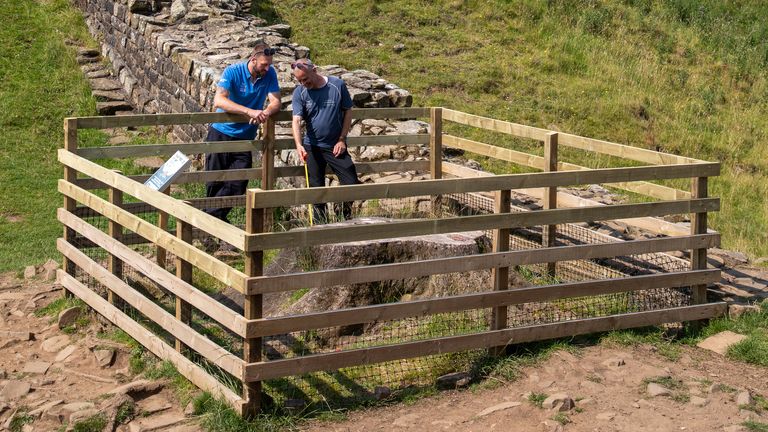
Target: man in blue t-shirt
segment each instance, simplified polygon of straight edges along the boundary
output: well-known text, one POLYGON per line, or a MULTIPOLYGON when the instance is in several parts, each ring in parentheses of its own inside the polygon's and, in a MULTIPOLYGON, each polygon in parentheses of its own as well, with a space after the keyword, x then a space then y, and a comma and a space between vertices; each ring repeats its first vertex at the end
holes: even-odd
MULTIPOLYGON (((256 45, 247 61, 230 65, 226 68, 217 84, 217 89, 214 99, 215 112, 226 112, 246 115, 250 119, 248 123, 214 123, 210 125, 206 141, 222 141, 251 140, 255 139, 258 125, 262 124, 272 115, 281 109, 280 92, 275 69, 271 65, 276 50, 261 42, 256 45), (264 108, 266 98, 269 102, 268 107, 264 108)), ((252 168, 252 156, 249 152, 229 152, 206 154, 205 170, 222 170, 252 168)), ((243 195, 247 187, 248 180, 236 180, 232 181, 214 181, 206 183, 206 196, 211 197, 243 195)), ((204 209, 207 213, 226 221, 232 207, 204 209)))
MULTIPOLYGON (((347 150, 346 140, 351 124, 352 99, 343 80, 332 76, 326 77, 318 73, 314 64, 309 59, 302 59, 291 65, 295 77, 299 83, 293 94, 292 101, 293 120, 292 129, 297 152, 301 159, 307 163, 310 187, 324 187, 326 166, 330 166, 342 185, 359 184, 355 166, 347 150), (301 120, 306 124, 306 133, 302 139, 301 120)), ((327 207, 325 202, 313 206, 314 220, 319 223, 327 221, 327 207)), ((351 217, 351 202, 343 202, 341 213, 345 220, 351 217)))

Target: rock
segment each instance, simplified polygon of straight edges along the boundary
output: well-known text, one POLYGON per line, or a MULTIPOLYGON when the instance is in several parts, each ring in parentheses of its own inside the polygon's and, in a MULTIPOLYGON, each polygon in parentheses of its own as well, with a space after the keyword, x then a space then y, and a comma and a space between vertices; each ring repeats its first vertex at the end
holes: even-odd
POLYGON ((164 388, 166 382, 160 381, 138 380, 113 389, 105 394, 127 394, 150 393, 152 394, 157 393, 164 388))
POLYGON ((263 28, 264 30, 274 32, 285 38, 290 38, 292 33, 292 29, 290 25, 286 24, 274 24, 263 28))
POLYGON ((128 0, 128 8, 131 13, 142 14, 150 14, 153 10, 153 0, 128 0))
POLYGON ((193 402, 189 402, 186 406, 183 412, 186 417, 191 417, 195 415, 195 407, 193 402))
POLYGON ((24 279, 30 279, 36 276, 36 270, 35 266, 31 265, 26 267, 25 266, 24 274, 23 272, 24 279))
POLYGON ((82 311, 80 307, 75 306, 61 311, 58 316, 58 328, 61 329, 74 325, 76 321, 80 315, 82 311))
POLYGON ((74 402, 68 403, 59 407, 59 411, 66 413, 68 415, 75 412, 84 410, 89 409, 95 408, 95 404, 91 402, 81 401, 79 402, 74 402))
POLYGON ((401 89, 388 90, 387 94, 389 98, 391 106, 396 107, 407 107, 412 105, 413 100, 412 96, 408 91, 401 89))
POLYGON ((70 344, 70 337, 67 335, 58 335, 53 337, 49 338, 42 342, 41 347, 42 350, 49 353, 57 353, 65 347, 70 344))
POLYGON ((174 413, 170 413, 157 416, 142 418, 133 421, 128 424, 128 432, 146 432, 163 430, 172 426, 179 425, 188 421, 189 419, 174 413))
POLYGON ((106 116, 115 115, 116 112, 121 111, 130 111, 134 108, 127 102, 116 101, 111 102, 97 102, 96 106, 98 113, 102 116, 106 116))
POLYGON ((29 393, 31 387, 28 382, 15 380, 9 380, 5 385, 0 392, 0 399, 7 400, 14 400, 19 399, 29 393))
POLYGON ((391 158, 391 146, 369 146, 363 151, 357 159, 359 161, 373 161, 386 160, 391 158))
POLYGON ((440 376, 436 381, 436 385, 438 389, 447 390, 465 387, 470 383, 471 379, 471 374, 464 372, 457 372, 440 376))
POLYGON ((46 403, 39 407, 29 412, 29 416, 30 415, 34 417, 38 417, 52 408, 63 403, 63 400, 55 400, 46 403))
POLYGON ((410 120, 404 121, 393 122, 392 125, 395 129, 394 133, 400 135, 423 134, 428 133, 428 124, 420 121, 414 120, 410 120))
POLYGON ((125 95, 121 91, 109 90, 111 91, 99 90, 92 91, 92 95, 97 101, 102 102, 125 102, 125 95))
POLYGON ((730 346, 744 340, 746 336, 729 331, 723 331, 707 338, 698 343, 697 346, 700 348, 706 349, 722 355, 724 356, 730 346))
POLYGON ((49 259, 43 264, 42 269, 45 270, 51 270, 56 271, 59 267, 59 266, 58 262, 52 259, 49 259))
POLYGON ((704 398, 697 396, 691 396, 690 399, 690 404, 698 407, 702 407, 707 405, 708 404, 708 400, 704 398))
POLYGON ((647 392, 650 396, 654 397, 661 396, 668 396, 672 394, 671 390, 659 384, 655 383, 649 383, 647 387, 647 392))
MULTIPOLYGON (((173 405, 166 400, 166 398, 161 395, 154 395, 138 402, 138 406, 143 416, 147 416, 163 411, 170 409, 173 405)), ((194 405, 192 403, 192 409, 194 409, 194 405)), ((186 408, 185 410, 185 416, 186 414, 186 408)))
POLYGON ((58 363, 66 361, 69 356, 77 349, 77 345, 70 345, 60 350, 54 359, 54 363, 58 363))
POLYGON ((112 364, 115 355, 115 351, 111 349, 100 349, 93 352, 96 358, 98 364, 102 367, 108 367, 112 364))
POLYGON ((568 395, 564 393, 558 393, 548 397, 543 401, 542 406, 545 409, 555 409, 558 411, 567 411, 574 408, 575 404, 572 398, 568 395))
POLYGON ((605 421, 609 421, 614 419, 617 414, 614 412, 604 412, 596 415, 595 418, 598 420, 605 421))
POLYGON ((114 79, 100 78, 89 81, 92 89, 92 90, 107 91, 117 91, 122 89, 120 82, 114 79))
POLYGON ((754 305, 732 304, 728 304, 728 316, 733 319, 749 313, 760 313, 761 309, 758 305, 754 305))
POLYGON ((41 361, 30 361, 25 364, 23 371, 23 373, 36 374, 45 374, 52 364, 47 362, 41 361))
POLYGON ((393 48, 394 52, 399 53, 405 50, 405 45, 401 43, 399 43, 393 46, 393 48))
POLYGON ((93 408, 88 408, 73 412, 69 417, 69 424, 75 424, 82 421, 86 420, 100 413, 99 409, 93 408))
POLYGON ((117 135, 112 137, 108 139, 108 144, 113 146, 120 145, 124 145, 130 143, 131 139, 131 138, 125 135, 117 135))
POLYGON ((487 408, 478 413, 475 417, 483 417, 493 413, 515 407, 520 406, 522 402, 504 402, 487 408))
POLYGON ((373 389, 373 397, 377 400, 383 400, 388 398, 388 397, 392 396, 392 391, 389 387, 385 386, 375 386, 377 387, 373 389))
POLYGON ((618 367, 623 366, 625 365, 625 361, 621 358, 610 358, 602 362, 602 365, 609 367, 618 367))
POLYGON ((296 398, 294 399, 286 399, 283 404, 284 408, 290 413, 294 413, 294 414, 298 413, 302 411, 306 408, 307 402, 303 399, 296 398))
POLYGON ((187 0, 173 0, 170 9, 169 23, 174 23, 180 20, 188 13, 189 9, 189 5, 187 0))
POLYGON ((754 400, 752 396, 749 391, 740 391, 736 396, 735 403, 736 401, 737 406, 751 406, 754 404, 754 400))
POLYGON ((99 57, 100 55, 100 51, 96 49, 81 48, 77 48, 77 55, 83 57, 99 57))

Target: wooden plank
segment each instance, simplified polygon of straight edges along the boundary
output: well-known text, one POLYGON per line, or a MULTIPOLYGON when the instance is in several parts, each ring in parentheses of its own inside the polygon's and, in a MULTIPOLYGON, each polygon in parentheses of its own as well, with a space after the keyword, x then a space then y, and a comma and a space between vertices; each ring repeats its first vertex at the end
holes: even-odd
POLYGON ((189 283, 159 267, 152 261, 118 241, 110 237, 95 227, 67 212, 59 208, 58 216, 59 220, 68 227, 82 234, 84 238, 118 258, 130 264, 132 268, 151 279, 176 296, 180 297, 206 315, 240 336, 245 336, 246 321, 243 317, 199 290, 189 283))
POLYGON ((409 262, 307 272, 248 279, 247 292, 252 293, 266 293, 288 291, 303 288, 325 287, 342 284, 349 284, 418 277, 437 274, 472 271, 498 267, 537 264, 556 261, 583 260, 697 248, 717 247, 720 242, 720 235, 715 233, 703 235, 628 241, 624 242, 553 247, 546 249, 535 249, 462 256, 409 262))
POLYGON ((145 297, 73 246, 61 239, 57 243, 58 250, 70 258, 81 268, 100 283, 107 286, 120 296, 121 300, 134 307, 142 314, 157 324, 212 363, 237 377, 242 377, 244 362, 209 339, 199 334, 187 324, 180 321, 161 307, 145 297))
POLYGON ((462 178, 433 180, 405 183, 352 185, 318 188, 263 191, 254 197, 254 205, 260 208, 267 208, 285 206, 296 206, 315 203, 373 199, 398 198, 439 194, 474 192, 527 188, 582 185, 586 184, 622 182, 655 179, 706 177, 719 175, 720 163, 656 166, 621 168, 610 168, 580 171, 548 172, 504 175, 467 179, 462 178))
POLYGON ((109 186, 120 190, 150 205, 192 225, 242 250, 244 243, 244 232, 238 228, 181 202, 160 192, 156 191, 76 155, 60 150, 59 155, 60 162, 77 170, 93 178, 98 179, 109 186))
MULTIPOLYGON (((687 228, 658 218, 649 218, 638 218, 616 219, 615 221, 663 235, 674 236, 688 235, 691 231, 687 228)), ((477 170, 451 163, 444 163, 443 168, 444 174, 463 178, 486 177, 494 176, 492 173, 477 170)), ((567 193, 559 192, 557 199, 561 207, 577 207, 604 206, 605 204, 596 201, 575 196, 567 193)), ((541 189, 528 188, 518 189, 515 191, 539 199, 543 199, 543 194, 541 189)), ((690 199, 690 193, 686 193, 687 198, 679 197, 674 199, 690 199)))
POLYGON ((187 124, 200 124, 220 122, 248 122, 249 118, 245 115, 225 113, 225 112, 216 113, 210 112, 200 112, 196 113, 151 114, 145 114, 117 116, 81 117, 76 119, 78 127, 84 129, 104 129, 126 127, 149 126, 180 125, 187 124))
MULTIPOLYGON (((352 110, 352 119, 411 119, 421 117, 429 117, 429 108, 415 107, 405 107, 401 108, 356 108, 352 110)), ((293 114, 289 109, 285 111, 281 111, 270 117, 277 121, 291 121, 293 114)))
MULTIPOLYGON (((509 266, 495 267, 491 269, 492 290, 496 291, 505 291, 509 289, 509 266)), ((492 249, 494 253, 501 253, 509 251, 510 243, 510 230, 507 228, 498 228, 493 230, 493 242, 492 249)), ((508 313, 506 305, 497 305, 492 310, 491 324, 490 330, 499 330, 508 327, 508 313)), ((494 212, 498 214, 509 213, 511 209, 511 193, 508 189, 501 191, 497 191, 494 200, 494 212)), ((503 347, 494 347, 490 350, 492 355, 499 355, 503 354, 503 347)))
MULTIPOLYGON (((462 138, 450 135, 444 135, 444 142, 446 146, 457 148, 478 154, 526 166, 543 170, 546 164, 545 158, 525 153, 462 138)), ((687 199, 691 197, 689 192, 665 186, 647 182, 619 182, 617 183, 606 183, 606 185, 664 200, 687 199)), ((557 170, 567 171, 582 170, 590 170, 590 168, 570 163, 558 162, 557 170)))
POLYGON ((226 401, 239 412, 242 410, 242 399, 234 392, 219 382, 200 367, 176 351, 151 332, 146 329, 68 274, 59 269, 58 274, 58 282, 64 286, 80 298, 98 313, 120 328, 155 355, 160 358, 171 362, 184 377, 203 390, 211 392, 215 397, 219 397, 226 401))
MULTIPOLYGON (((175 236, 158 228, 152 224, 139 218, 120 208, 109 203, 94 195, 60 179, 59 184, 59 192, 75 199, 108 218, 117 222, 127 229, 140 235, 153 243, 160 245, 172 253, 191 263, 220 281, 241 292, 244 291, 246 275, 202 251, 184 242, 179 242, 175 236)), ((64 212, 60 209, 60 215, 64 212)))
MULTIPOLYGON (((123 277, 123 262, 116 256, 110 253, 108 260, 108 268, 110 272, 120 279, 123 277)), ((111 220, 108 223, 108 235, 116 242, 122 242, 123 237, 124 235, 122 226, 111 220)), ((110 188, 108 194, 109 203, 118 207, 122 204, 123 198, 122 192, 114 188, 110 188)), ((112 290, 108 290, 108 299, 109 303, 115 305, 117 300, 112 290)), ((64 240, 67 241, 66 237, 64 240)))
MULTIPOLYGON (((174 184, 201 183, 212 181, 245 180, 257 179, 261 177, 261 168, 252 168, 248 169, 219 170, 215 171, 198 171, 181 173, 178 178, 174 180, 174 184)), ((89 178, 77 179, 74 184, 86 190, 108 188, 105 184, 96 179, 89 178)), ((139 183, 144 183, 151 175, 133 175, 125 177, 139 183)))
MULTIPOLYGON (((429 134, 411 134, 407 135, 383 135, 375 136, 371 135, 361 136, 347 136, 347 147, 377 146, 394 145, 402 146, 425 145, 429 144, 429 134)), ((292 138, 282 138, 275 141, 275 146, 276 150, 291 150, 295 149, 295 144, 292 138)))
MULTIPOLYGON (((258 413, 261 405, 261 399, 262 385, 260 381, 243 382, 243 397, 246 401, 247 409, 250 413, 258 413)), ((246 206, 246 233, 263 233, 266 221, 266 209, 256 209, 247 201, 246 206)), ((263 315, 263 294, 246 294, 244 298, 244 318, 249 321, 261 319, 263 315)), ((245 363, 261 362, 262 358, 262 339, 258 337, 246 337, 243 342, 243 359, 245 363)), ((259 277, 263 275, 263 251, 248 251, 245 257, 245 272, 250 277, 259 277)))
POLYGON ((262 141, 262 162, 262 167, 261 188, 267 190, 273 189, 275 177, 274 168, 275 170, 275 124, 273 120, 269 119, 264 128, 264 138, 262 141))
MULTIPOLYGON (((63 126, 64 128, 64 151, 71 152, 76 152, 78 147, 77 143, 78 139, 77 120, 73 118, 65 118, 63 126)), ((64 166, 63 178, 67 181, 74 181, 77 177, 77 171, 70 167, 64 166)), ((64 197, 63 207, 69 211, 73 211, 76 206, 76 201, 69 197, 64 197)), ((66 270, 69 274, 74 274, 75 269, 68 261, 65 257, 62 263, 62 268, 66 270)), ((63 233, 63 237, 68 241, 72 241, 75 237, 75 233, 65 227, 63 233)), ((63 290, 63 296, 67 295, 66 290, 63 290)))
POLYGON ((427 340, 298 357, 289 359, 246 364, 245 381, 272 379, 290 375, 299 375, 316 371, 331 370, 358 365, 369 365, 394 360, 513 344, 622 329, 709 318, 723 315, 727 308, 725 303, 707 304, 585 319, 492 331, 468 335, 446 337, 427 340))
MULTIPOLYGON (((691 234, 707 233, 707 212, 695 212, 691 217, 691 234)), ((707 248, 695 248, 691 250, 691 269, 695 270, 707 268, 707 248)), ((708 197, 708 180, 705 176, 692 179, 692 195, 698 198, 708 197)), ((702 304, 707 302, 707 294, 706 285, 699 285, 692 287, 694 304, 702 304)))
MULTIPOLYGON (((166 268, 167 260, 167 251, 159 245, 156 245, 156 252, 155 252, 157 264, 161 267, 166 268)), ((165 231, 168 231, 169 215, 165 212, 159 210, 157 220, 157 227, 165 231)), ((170 185, 163 193, 170 196, 170 185)))
MULTIPOLYGON (((544 142, 544 159, 545 163, 544 172, 554 172, 558 170, 558 136, 557 132, 551 132, 546 134, 544 142)), ((542 225, 542 247, 552 247, 556 245, 557 224, 542 225)), ((557 187, 546 187, 544 190, 542 205, 545 210, 557 209, 557 187)), ((556 262, 549 262, 546 266, 546 274, 550 277, 556 277, 556 262)))
POLYGON ((90 160, 95 159, 104 159, 127 158, 154 156, 168 156, 173 155, 176 151, 180 151, 185 154, 209 153, 245 151, 259 151, 260 141, 241 140, 243 141, 224 141, 189 143, 153 144, 118 146, 96 147, 81 148, 77 150, 77 154, 82 157, 90 160))
POLYGON ((609 220, 616 218, 656 216, 715 211, 719 210, 719 198, 708 198, 685 201, 671 201, 590 207, 543 210, 505 214, 489 214, 426 220, 396 221, 382 223, 359 225, 325 226, 295 229, 287 232, 252 234, 247 235, 246 250, 262 250, 289 247, 300 247, 356 241, 480 230, 488 230, 501 227, 516 228, 567 223, 609 220))
POLYGON ((720 280, 720 270, 711 269, 676 273, 647 275, 614 279, 595 280, 485 292, 389 304, 384 304, 287 316, 265 318, 249 322, 246 333, 251 337, 278 335, 292 332, 375 322, 379 322, 475 309, 481 309, 535 302, 542 302, 568 298, 582 297, 660 288, 675 288, 701 284, 715 283, 720 280))
MULTIPOLYGON (((657 165, 678 164, 705 163, 704 161, 686 157, 629 146, 560 132, 559 144, 588 151, 589 151, 657 165)), ((444 109, 444 116, 446 120, 453 121, 458 123, 521 137, 544 141, 546 134, 553 131, 469 114, 451 110, 444 109)))
MULTIPOLYGON (((423 171, 429 170, 429 161, 425 160, 408 161, 387 160, 389 161, 371 162, 355 162, 356 170, 358 174, 364 174, 388 172, 423 171)), ((289 166, 285 167, 279 167, 275 168, 275 173, 276 177, 304 177, 304 170, 303 166, 289 166)), ((333 172, 330 167, 326 167, 326 174, 331 176, 333 172)))
MULTIPOLYGON (((431 179, 436 180, 442 178, 442 164, 443 150, 442 137, 443 133, 442 124, 442 108, 431 108, 429 141, 430 149, 430 171, 431 179)), ((442 213, 442 197, 439 195, 432 195, 430 201, 432 215, 439 217, 442 213)))
MULTIPOLYGON (((175 318, 180 322, 189 325, 192 319, 192 308, 190 304, 184 300, 184 296, 175 295, 175 318)), ((192 284, 193 272, 193 266, 189 263, 178 257, 176 259, 176 277, 180 280, 190 285, 192 284)), ((188 224, 182 221, 177 221, 176 226, 176 235, 179 240, 186 243, 191 244, 192 240, 192 227, 188 224)), ((176 350, 183 353, 186 348, 183 343, 183 340, 176 338, 175 343, 176 350)))

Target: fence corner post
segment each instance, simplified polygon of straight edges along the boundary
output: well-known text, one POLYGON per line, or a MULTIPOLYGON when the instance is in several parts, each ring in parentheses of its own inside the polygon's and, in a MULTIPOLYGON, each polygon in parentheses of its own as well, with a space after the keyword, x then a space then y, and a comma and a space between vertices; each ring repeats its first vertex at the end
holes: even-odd
MULTIPOLYGON (((430 173, 433 180, 442 178, 442 107, 431 107, 430 112, 430 173)), ((441 215, 442 203, 442 195, 434 195, 431 200, 431 209, 433 214, 437 216, 441 215)))
MULTIPOLYGON (((544 141, 544 172, 556 172, 558 169, 558 132, 548 132, 544 141)), ((542 227, 542 247, 554 247, 556 243, 557 226, 553 225, 546 225, 542 227)), ((546 187, 543 196, 543 209, 548 210, 557 208, 557 186, 546 187)), ((546 265, 546 274, 551 278, 556 277, 556 262, 548 262, 546 265)))
MULTIPOLYGON (((262 189, 251 189, 246 191, 246 234, 254 234, 264 232, 265 218, 265 209, 254 207, 254 196, 262 189)), ((262 386, 261 381, 247 382, 243 381, 244 416, 248 417, 259 413, 261 406, 261 396, 262 386)), ((263 298, 261 294, 248 294, 247 287, 244 297, 244 307, 243 311, 245 319, 250 320, 262 318, 263 310, 263 298)), ((248 277, 263 276, 263 250, 251 251, 245 250, 245 272, 248 277)), ((244 338, 243 347, 243 358, 246 364, 260 362, 262 358, 262 338, 244 338)))
MULTIPOLYGON (((493 230, 493 252, 504 252, 509 251, 510 243, 510 228, 498 228, 493 230)), ((507 290, 509 287, 509 267, 496 267, 491 269, 493 285, 493 290, 498 291, 507 290)), ((492 309, 491 326, 491 330, 500 330, 508 327, 508 317, 507 306, 497 306, 492 309)), ((503 213, 509 213, 511 208, 511 190, 501 190, 496 192, 494 203, 494 213, 498 214, 503 213)), ((494 356, 503 354, 506 346, 497 346, 490 349, 489 354, 494 356)))

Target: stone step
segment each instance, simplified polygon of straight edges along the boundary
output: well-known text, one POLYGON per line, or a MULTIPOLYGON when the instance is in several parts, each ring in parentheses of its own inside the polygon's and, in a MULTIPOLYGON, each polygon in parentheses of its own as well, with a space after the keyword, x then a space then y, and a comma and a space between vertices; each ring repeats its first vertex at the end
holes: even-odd
POLYGON ((132 110, 132 106, 126 102, 122 101, 114 101, 112 102, 97 102, 96 106, 98 114, 104 116, 115 115, 116 112, 121 111, 128 111, 132 110))

